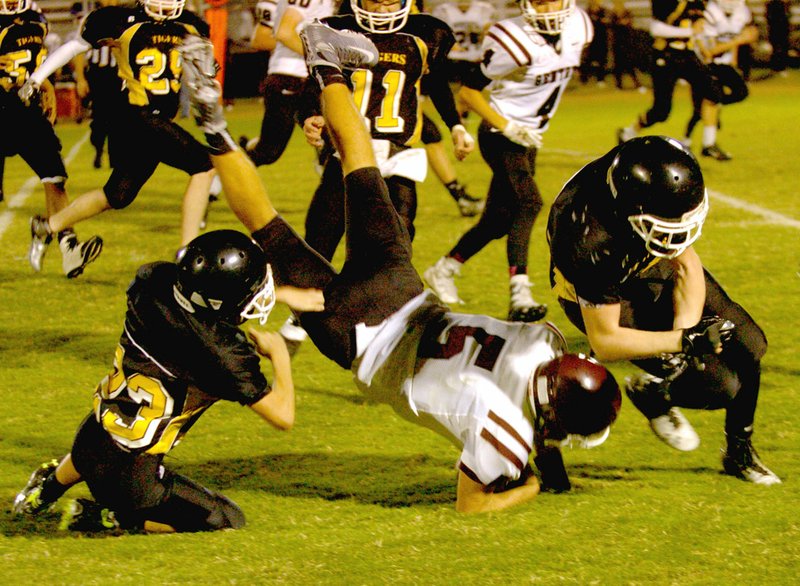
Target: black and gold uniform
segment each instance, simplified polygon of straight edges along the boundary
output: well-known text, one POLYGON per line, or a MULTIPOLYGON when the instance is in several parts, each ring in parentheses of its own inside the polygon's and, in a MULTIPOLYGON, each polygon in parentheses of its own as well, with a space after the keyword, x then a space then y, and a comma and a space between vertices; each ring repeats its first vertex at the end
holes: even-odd
POLYGON ((16 94, 46 55, 44 40, 48 32, 48 22, 41 13, 29 9, 17 14, 0 14, 0 124, 3 130, 0 134, 0 156, 4 157, 19 154, 43 182, 62 184, 66 181, 67 174, 61 155, 61 144, 38 102, 26 106, 16 94))
POLYGON ((144 520, 161 522, 180 531, 197 531, 244 524, 243 515, 236 505, 223 497, 162 466, 164 455, 176 444, 203 413, 218 400, 227 400, 250 406, 270 392, 270 386, 260 369, 259 359, 236 323, 205 318, 182 309, 174 292, 178 270, 174 263, 158 262, 142 266, 127 291, 127 310, 124 327, 111 372, 97 387, 94 400, 94 411, 86 418, 77 432, 71 452, 74 465, 98 502, 114 510, 121 525, 126 528, 141 527, 144 520))
MULTIPOLYGON (((365 118, 372 137, 381 170, 389 188, 391 199, 412 239, 414 235, 414 221, 417 209, 416 182, 424 179, 427 166, 424 151, 409 152, 410 147, 420 142, 423 124, 420 102, 420 87, 424 77, 431 98, 444 123, 450 128, 461 123, 447 79, 447 56, 455 41, 452 31, 443 21, 426 14, 410 14, 401 30, 389 34, 372 32, 361 28, 353 14, 343 14, 322 20, 334 29, 360 32, 374 42, 380 54, 379 63, 370 69, 357 69, 350 72, 349 80, 353 89, 354 101, 365 118)), ((306 241, 327 259, 331 259, 344 233, 344 191, 341 179, 341 169, 338 159, 330 157, 326 164, 322 179, 311 202, 306 219, 306 241)))
POLYGON ((658 36, 656 27, 651 30, 654 36, 652 64, 653 106, 639 117, 640 127, 645 128, 668 119, 671 110, 673 94, 678 79, 687 80, 695 94, 716 103, 721 100, 722 91, 718 83, 713 79, 707 66, 700 60, 695 51, 694 40, 689 36, 695 22, 703 18, 705 2, 701 0, 652 0, 652 13, 655 26, 660 23, 687 31, 680 36, 658 36))
POLYGON ((205 148, 186 131, 172 121, 178 111, 181 80, 181 61, 177 48, 188 33, 208 37, 209 27, 202 19, 185 10, 177 18, 157 20, 149 16, 140 4, 134 7, 114 6, 102 7, 88 14, 81 27, 80 37, 94 48, 109 45, 114 49, 118 73, 123 85, 122 104, 109 129, 109 153, 115 167, 103 190, 112 208, 122 208, 130 204, 161 162, 193 175, 210 170, 212 165, 205 148))
MULTIPOLYGON (((547 230, 551 256, 551 284, 568 319, 584 333, 586 328, 581 311, 582 306, 620 305, 619 326, 644 331, 672 331, 675 312, 673 294, 678 270, 671 260, 655 256, 646 249, 645 242, 632 228, 627 214, 620 212, 619 196, 613 195, 609 181, 610 171, 620 151, 628 142, 587 165, 569 180, 552 204, 547 230)), ((703 364, 690 360, 683 372, 674 371, 674 363, 659 357, 631 361, 656 377, 676 376, 669 386, 670 405, 695 409, 726 409, 726 431, 729 438, 748 437, 752 430, 760 382, 760 361, 768 348, 765 334, 745 309, 731 299, 708 270, 704 269, 705 291, 703 316, 717 315, 736 324, 732 337, 723 347, 722 354, 703 355, 703 364)))

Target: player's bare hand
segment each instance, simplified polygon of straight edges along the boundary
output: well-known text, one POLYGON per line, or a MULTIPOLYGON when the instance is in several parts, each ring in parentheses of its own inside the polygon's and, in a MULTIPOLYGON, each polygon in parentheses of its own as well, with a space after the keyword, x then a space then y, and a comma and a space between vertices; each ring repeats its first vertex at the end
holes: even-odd
POLYGON ((281 356, 288 359, 288 351, 284 339, 276 332, 264 331, 251 328, 247 332, 248 337, 255 345, 256 351, 261 355, 271 360, 277 356, 281 356))
POLYGON ((475 148, 475 140, 465 128, 462 124, 457 124, 451 129, 451 133, 454 146, 454 152, 456 159, 460 161, 465 159, 475 148))
POLYGON ((321 147, 325 144, 322 138, 322 133, 325 127, 325 122, 323 116, 312 116, 304 120, 303 129, 307 142, 314 147, 321 147))
POLYGON ((297 311, 305 311, 318 312, 324 310, 324 296, 322 291, 318 289, 306 289, 289 286, 281 286, 276 288, 276 300, 285 304, 297 311))

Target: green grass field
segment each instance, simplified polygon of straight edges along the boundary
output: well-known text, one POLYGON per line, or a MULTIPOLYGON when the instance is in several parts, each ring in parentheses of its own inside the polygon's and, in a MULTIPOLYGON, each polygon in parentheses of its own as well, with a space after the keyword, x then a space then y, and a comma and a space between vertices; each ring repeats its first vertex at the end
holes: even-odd
MULTIPOLYGON (((246 512, 248 525, 241 531, 191 535, 96 537, 60 532, 53 516, 34 521, 13 519, 7 509, 35 465, 68 451, 76 426, 89 410, 95 385, 108 372, 121 329, 125 288, 140 263, 172 258, 179 243, 180 198, 186 177, 162 167, 129 209, 104 214, 77 227, 80 235, 102 234, 104 253, 77 281, 62 277, 59 252, 53 246, 39 275, 27 264, 28 218, 44 208, 39 183, 28 196, 16 195, 33 173, 16 157, 7 162, 4 203, 0 205, 0 241, 5 261, 0 266, 0 500, 0 561, 5 584, 259 584, 797 584, 800 559, 798 365, 800 294, 800 201, 796 193, 800 77, 792 75, 753 83, 751 99, 724 111, 720 143, 736 156, 730 164, 702 160, 713 207, 697 250, 730 294, 753 314, 769 336, 754 441, 766 463, 784 479, 783 485, 762 489, 720 474, 723 412, 685 412, 703 439, 699 450, 679 454, 660 443, 627 400, 607 442, 596 450, 565 453, 575 489, 568 495, 542 495, 532 503, 504 513, 465 517, 454 513, 456 450, 437 435, 399 420, 387 407, 367 403, 356 391, 350 375, 322 357, 309 343, 294 359, 298 423, 287 435, 272 430, 246 409, 223 403, 212 408, 168 457, 167 465, 234 499, 246 512)), ((649 105, 649 95, 579 86, 565 96, 539 155, 537 180, 548 205, 575 170, 613 145, 614 131, 649 105)), ((421 271, 448 250, 472 221, 461 218, 445 190, 431 177, 420 187, 415 262, 421 271)), ((259 169, 280 211, 302 232, 305 209, 317 181, 311 152, 297 132, 285 156, 275 166, 259 169)), ((508 302, 504 242, 496 242, 465 266, 460 284, 465 310, 503 317, 508 302)), ((550 318, 564 330, 574 351, 587 349, 579 334, 563 317, 547 285, 548 256, 544 240, 546 208, 533 230, 530 269, 536 297, 550 303, 550 318)), ((72 197, 103 184, 108 172, 91 169, 92 149, 86 142, 68 165, 72 197)), ((262 108, 255 100, 238 102, 228 117, 233 134, 257 132, 262 108)), ((489 172, 477 153, 457 167, 472 193, 484 195, 489 172)), ((689 113, 687 92, 679 90, 671 120, 653 131, 677 136, 689 113)), ((87 127, 62 122, 57 128, 66 154, 87 135, 87 127)), ((240 227, 222 201, 211 210, 210 228, 240 227)), ((633 369, 621 362, 609 366, 621 382, 633 369)), ((276 329, 287 314, 279 307, 269 322, 276 329)), ((79 485, 63 499, 89 494, 79 485)))

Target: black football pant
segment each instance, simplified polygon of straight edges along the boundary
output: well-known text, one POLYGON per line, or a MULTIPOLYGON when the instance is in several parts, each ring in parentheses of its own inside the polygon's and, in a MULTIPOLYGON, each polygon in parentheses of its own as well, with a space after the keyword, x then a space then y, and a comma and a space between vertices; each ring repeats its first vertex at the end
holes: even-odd
POLYGON ((715 79, 710 74, 709 68, 690 50, 666 50, 654 52, 652 70, 653 96, 653 105, 645 114, 640 117, 640 123, 644 129, 657 123, 666 121, 671 111, 674 91, 678 79, 684 79, 689 83, 694 93, 717 104, 721 99, 721 90, 715 79))
MULTIPOLYGON (((753 424, 760 386, 760 362, 767 349, 767 340, 763 331, 740 305, 733 301, 709 272, 705 271, 706 298, 703 315, 717 315, 732 321, 736 326, 731 340, 725 343, 722 353, 702 356, 702 362, 689 360, 687 369, 668 386, 672 405, 694 409, 726 409, 725 431, 730 436, 749 436, 749 431, 753 424)), ((661 262, 635 279, 625 287, 620 320, 620 325, 641 330, 659 331, 672 330, 673 310, 673 277, 669 263, 661 262)), ((670 369, 661 358, 631 361, 644 370, 659 377, 670 376, 670 369)), ((561 299, 561 304, 571 322, 585 333, 585 329, 578 304, 561 299)))
POLYGON ((325 297, 325 311, 300 314, 300 323, 321 352, 344 368, 349 368, 356 355, 355 328, 356 324, 377 325, 423 291, 423 284, 411 262, 411 242, 406 228, 392 205, 386 184, 376 167, 355 170, 344 178, 346 225, 346 260, 338 275, 330 263, 314 250, 279 216, 261 229, 253 233, 253 237, 267 253, 277 285, 290 285, 303 288, 321 288, 325 297))
MULTIPOLYGON (((305 222, 305 241, 328 261, 332 260, 336 250, 345 233, 345 189, 340 159, 332 155, 326 163, 321 180, 311 200, 305 222)), ((388 189, 391 202, 412 241, 415 233, 414 222, 417 210, 417 202, 416 185, 414 181, 405 177, 394 176, 384 179, 388 189)))
POLYGON ((271 74, 266 77, 264 92, 264 101, 265 111, 262 120, 259 141, 255 148, 246 152, 257 166, 271 164, 278 160, 285 150, 292 135, 296 123, 302 125, 302 121, 298 120, 298 116, 305 79, 293 76, 278 74, 271 74))
POLYGON ((450 251, 449 255, 466 261, 480 251, 491 241, 507 236, 507 255, 509 267, 527 268, 530 236, 536 219, 543 206, 543 200, 534 178, 537 149, 523 147, 511 141, 498 132, 492 132, 485 122, 479 127, 478 138, 480 152, 493 172, 486 200, 485 208, 477 224, 467 231, 450 251))
POLYGON ((183 476, 167 470, 162 464, 163 456, 127 451, 118 446, 90 413, 81 425, 76 435, 71 452, 73 463, 98 503, 114 511, 121 527, 125 529, 142 530, 146 520, 167 525, 180 532, 191 532, 244 527, 245 516, 238 506, 225 496, 211 491, 183 476))
MULTIPOLYGON (((709 69, 720 88, 721 96, 719 103, 725 105, 741 102, 750 94, 745 80, 742 74, 733 66, 720 64, 710 64, 709 69)), ((693 89, 692 93, 693 109, 693 113, 692 117, 687 125, 685 136, 691 136, 695 126, 701 119, 701 107, 704 97, 693 89)))

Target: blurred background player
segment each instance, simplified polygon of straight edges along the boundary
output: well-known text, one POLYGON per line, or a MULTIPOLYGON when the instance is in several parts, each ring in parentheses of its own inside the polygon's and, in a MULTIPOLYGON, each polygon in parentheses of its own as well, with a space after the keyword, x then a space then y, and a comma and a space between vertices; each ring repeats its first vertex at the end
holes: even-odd
POLYGON ((527 273, 530 235, 535 221, 544 204, 534 178, 537 151, 542 145, 542 136, 557 108, 574 70, 580 65, 582 51, 592 38, 591 24, 585 12, 575 6, 574 0, 552 1, 520 0, 521 15, 501 21, 490 28, 483 43, 484 56, 480 67, 458 92, 464 102, 483 119, 478 134, 481 154, 493 171, 484 211, 478 223, 465 233, 448 253, 424 272, 426 282, 444 303, 461 303, 455 282, 463 264, 494 240, 505 237, 509 275, 510 300, 507 318, 513 321, 536 321, 545 317, 547 306, 534 301, 530 290, 532 286, 527 273), (482 96, 482 90, 488 86, 489 102, 482 96))
POLYGON ((193 136, 174 121, 179 105, 181 70, 176 48, 186 34, 208 35, 208 25, 195 14, 184 10, 184 0, 141 0, 134 5, 100 7, 89 13, 82 23, 79 36, 63 45, 37 69, 21 91, 30 95, 50 73, 92 47, 114 45, 118 60, 117 70, 124 83, 125 94, 115 102, 119 104, 109 136, 110 158, 115 162, 111 174, 103 188, 82 194, 67 207, 47 219, 35 216, 32 220, 33 239, 45 239, 50 235, 110 209, 122 209, 131 204, 161 162, 188 173, 190 178, 182 200, 181 245, 186 244, 198 234, 205 212, 214 171, 206 149, 193 136))
POLYGON ((624 0, 614 0, 609 12, 611 39, 611 46, 613 58, 613 72, 617 89, 623 89, 623 76, 627 74, 632 80, 634 89, 642 92, 646 91, 639 79, 636 69, 636 56, 638 50, 635 43, 632 12, 626 5, 624 0))
MULTIPOLYGON (((115 57, 110 45, 89 48, 85 53, 77 54, 72 63, 78 97, 91 109, 90 135, 89 140, 95 150, 93 165, 96 169, 102 168, 102 159, 106 140, 109 134, 111 125, 118 108, 125 107, 117 102, 123 92, 122 81, 117 71, 115 57)), ((95 3, 97 7, 118 5, 118 0, 99 0, 95 3)), ((77 2, 73 7, 74 14, 79 18, 83 17, 83 4, 77 2)), ((111 160, 108 166, 112 166, 111 160)))
MULTIPOLYGON (((448 78, 453 87, 459 86, 475 69, 479 69, 482 56, 481 47, 484 34, 495 21, 495 8, 491 3, 480 0, 468 0, 455 2, 440 2, 429 13, 448 24, 453 32, 455 39, 455 44, 448 55, 448 78)), ((481 214, 486 201, 468 194, 458 178, 441 140, 441 136, 431 119, 424 115, 423 122, 422 138, 431 168, 456 202, 462 215, 468 217, 481 214)), ((467 107, 459 101, 456 94, 456 106, 462 118, 467 115, 467 107)), ((428 92, 423 84, 423 95, 428 92)))
POLYGON ((724 473, 759 485, 780 484, 780 479, 762 463, 751 442, 761 374, 760 362, 767 349, 766 336, 750 315, 729 297, 715 278, 705 269, 693 245, 700 236, 708 210, 708 197, 699 165, 693 155, 675 139, 648 135, 627 141, 583 168, 569 180, 551 206, 547 233, 551 252, 551 283, 569 320, 586 335, 593 354, 601 361, 630 360, 646 372, 628 381, 626 392, 636 408, 647 418, 654 435, 678 451, 697 449, 701 440, 679 408, 702 409, 725 409, 725 447, 722 460, 724 473))
MULTIPOLYGON (((696 37, 702 34, 704 27, 703 12, 706 4, 700 0, 653 0, 650 33, 654 39, 651 73, 653 88, 653 103, 649 110, 639 115, 632 125, 617 130, 617 139, 619 144, 636 136, 641 130, 667 120, 671 112, 674 89, 679 78, 688 82, 694 92, 710 106, 719 102, 721 98, 721 89, 696 53, 696 37)), ((717 108, 704 106, 702 114, 704 126, 717 125, 717 108)), ((721 154, 715 148, 706 154, 717 159, 721 154)))
MULTIPOLYGON (((65 185, 68 176, 61 155, 61 144, 52 127, 55 116, 55 103, 52 86, 44 77, 41 95, 23 100, 17 94, 46 56, 44 41, 49 29, 48 22, 40 12, 32 9, 30 0, 0 0, 0 120, 3 130, 0 134, 0 161, 4 164, 5 157, 19 154, 41 180, 45 194, 45 212, 43 218, 50 217, 68 207, 69 201, 65 185)), ((95 236, 83 243, 79 242, 71 226, 64 226, 40 238, 33 237, 27 259, 35 271, 41 271, 44 257, 54 234, 57 238, 62 255, 62 269, 69 279, 78 276, 87 264, 97 258, 102 249, 102 239, 95 236)))
MULTIPOLYGON (((238 326, 249 318, 265 323, 277 296, 264 252, 247 236, 231 229, 204 233, 188 244, 178 262, 154 262, 140 267, 127 291, 127 313, 111 371, 96 387, 93 410, 80 425, 70 452, 63 458, 44 463, 34 471, 26 487, 15 497, 14 513, 36 515, 48 510, 72 485, 85 481, 95 500, 81 499, 65 513, 64 528, 85 531, 112 529, 158 532, 206 531, 242 527, 246 517, 234 502, 165 467, 164 458, 209 407, 221 399, 246 405, 280 431, 292 428, 296 414, 290 357, 279 335, 250 328, 246 335, 238 326), (259 355, 269 358, 273 369, 272 386, 261 371, 259 355)), ((322 296, 320 291, 302 292, 287 290, 285 300, 298 301, 301 309, 322 308, 322 296)))
POLYGON ((285 150, 296 125, 301 125, 300 112, 307 110, 303 106, 303 90, 308 74, 302 51, 302 44, 297 33, 297 28, 301 23, 334 14, 335 0, 312 0, 300 2, 293 0, 277 0, 277 3, 259 2, 257 6, 260 18, 253 36, 253 47, 271 51, 267 74, 264 84, 264 111, 259 138, 249 139, 243 135, 238 141, 257 166, 271 164, 278 160, 285 150))
POLYGON ((210 43, 195 38, 183 48, 184 66, 191 81, 198 121, 210 145, 230 206, 268 255, 277 283, 323 289, 326 307, 320 313, 300 313, 300 320, 321 352, 344 368, 353 370, 358 388, 372 399, 392 406, 400 416, 445 436, 460 449, 456 509, 461 512, 497 511, 534 498, 541 488, 528 460, 534 451, 544 487, 566 491, 570 484, 557 446, 568 444, 590 447, 603 443, 620 407, 620 391, 610 372, 591 359, 565 353, 564 337, 552 326, 503 322, 487 317, 451 313, 426 291, 411 262, 411 241, 391 202, 362 115, 353 101, 342 66, 362 70, 379 62, 378 49, 364 37, 311 22, 303 31, 310 73, 322 88, 322 106, 329 134, 340 156, 346 188, 347 259, 339 274, 294 232, 274 209, 256 171, 227 133, 213 72, 210 43))
POLYGON ((715 103, 704 100, 702 95, 692 89, 693 114, 687 126, 683 143, 687 146, 691 144, 691 136, 695 126, 701 119, 704 108, 716 109, 717 113, 712 119, 716 119, 716 124, 703 124, 702 147, 701 154, 722 161, 730 160, 732 156, 717 145, 717 133, 719 125, 719 110, 721 106, 741 102, 747 97, 749 92, 743 75, 738 66, 739 47, 756 43, 759 31, 753 22, 752 15, 744 0, 710 0, 706 7, 704 14, 705 27, 703 33, 697 40, 699 53, 707 63, 711 74, 721 89, 720 102, 715 103))

